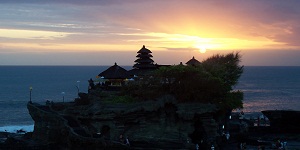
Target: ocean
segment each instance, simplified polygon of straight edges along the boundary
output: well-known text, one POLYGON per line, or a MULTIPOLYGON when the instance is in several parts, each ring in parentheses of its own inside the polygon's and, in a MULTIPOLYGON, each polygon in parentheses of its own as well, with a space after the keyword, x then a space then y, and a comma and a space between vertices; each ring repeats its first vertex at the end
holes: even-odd
MULTIPOLYGON (((94 78, 101 72, 110 66, 0 66, 0 111, 1 115, 0 120, 0 131, 14 132, 17 130, 21 129, 32 132, 34 123, 29 114, 26 105, 30 98, 30 87, 32 87, 31 96, 32 101, 43 104, 48 100, 53 102, 72 101, 77 97, 77 87, 79 87, 80 92, 87 92, 89 79, 94 78)), ((289 109, 300 110, 300 67, 255 67, 245 66, 243 74, 234 89, 244 91, 244 106, 243 111, 246 113, 257 113, 263 110, 276 109, 289 109)), ((124 69, 130 69, 131 67, 125 65, 124 69)))

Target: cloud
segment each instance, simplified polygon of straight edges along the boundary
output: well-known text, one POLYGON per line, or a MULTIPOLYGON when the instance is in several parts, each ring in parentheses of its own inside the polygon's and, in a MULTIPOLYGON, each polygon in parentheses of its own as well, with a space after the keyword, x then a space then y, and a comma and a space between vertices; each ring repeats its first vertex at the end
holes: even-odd
POLYGON ((200 49, 190 47, 180 48, 176 48, 164 47, 160 47, 167 50, 176 51, 197 51, 200 49))
POLYGON ((300 37, 299 31, 300 17, 300 11, 298 8, 300 5, 300 1, 295 0, 283 1, 277 0, 279 1, 259 1, 253 0, 255 1, 243 1, 235 4, 231 6, 226 5, 227 9, 231 9, 232 14, 228 16, 236 16, 241 22, 235 22, 236 28, 240 33, 239 35, 249 36, 256 37, 261 37, 272 40, 276 42, 284 44, 287 46, 299 46, 299 42, 296 42, 296 39, 300 37))
POLYGON ((87 0, 81 1, 83 0, 42 0, 44 1, 38 0, 1 0, 0 3, 5 4, 25 4, 23 3, 30 4, 65 4, 82 5, 96 5, 94 4, 101 5, 108 5, 121 4, 131 2, 139 2, 139 0, 125 0, 127 1, 121 0, 87 0))
POLYGON ((62 38, 68 35, 68 34, 61 32, 57 32, 41 31, 23 30, 4 29, 0 29, 1 34, 0 37, 12 38, 23 39, 39 39, 52 40, 56 38, 62 38))
POLYGON ((135 50, 133 45, 138 46, 145 44, 159 50, 188 51, 197 44, 206 46, 210 49, 223 47, 228 47, 232 49, 257 49, 261 48, 300 49, 300 43, 296 40, 300 38, 300 15, 300 1, 296 0, 283 1, 279 0, 268 1, 254 0, 217 0, 207 1, 191 0, 187 1, 177 0, 168 1, 154 0, 149 1, 133 0, 41 0, 5 0, 0 2, 0 29, 5 29, 31 31, 44 31, 44 33, 55 33, 55 36, 47 36, 49 39, 41 39, 45 35, 35 36, 31 39, 1 38, 0 44, 4 47, 27 43, 26 48, 32 47, 45 48, 57 44, 53 49, 63 45, 85 50, 93 49, 106 50, 111 50, 120 45, 120 47, 129 50, 135 50), (62 33, 66 36, 60 37, 58 33, 62 33), (201 41, 201 39, 205 39, 210 41, 201 41), (107 45, 112 45, 110 49, 107 45))
POLYGON ((299 1, 290 1, 286 4, 280 1, 211 1, 213 2, 194 1, 184 2, 175 0, 171 2, 169 1, 158 2, 158 1, 141 3, 135 4, 131 3, 124 6, 116 5, 112 7, 95 9, 90 12, 86 12, 95 20, 102 20, 122 26, 136 28, 149 32, 173 33, 195 35, 202 37, 214 37, 220 38, 224 37, 237 38, 255 38, 257 34, 261 37, 268 38, 281 31, 275 31, 273 30, 277 23, 287 24, 291 21, 295 21, 299 16, 300 12, 297 8, 299 5, 299 1))
POLYGON ((286 43, 286 44, 291 46, 300 47, 299 39, 300 37, 300 26, 294 26, 290 28, 286 28, 285 32, 287 33, 283 34, 280 34, 276 35, 273 37, 275 41, 286 43))

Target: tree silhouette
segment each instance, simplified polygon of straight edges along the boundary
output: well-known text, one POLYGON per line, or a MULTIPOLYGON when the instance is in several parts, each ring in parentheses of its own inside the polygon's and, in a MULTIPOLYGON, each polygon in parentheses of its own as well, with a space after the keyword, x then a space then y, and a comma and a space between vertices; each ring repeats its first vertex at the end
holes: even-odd
POLYGON ((205 60, 201 64, 194 66, 175 65, 173 66, 161 67, 148 76, 144 76, 142 80, 135 82, 129 86, 125 87, 127 94, 142 98, 152 98, 155 96, 160 96, 168 94, 174 95, 179 102, 190 102, 213 103, 225 109, 234 109, 242 106, 243 93, 239 91, 233 91, 233 86, 236 85, 243 71, 243 66, 238 65, 241 57, 239 53, 231 53, 226 55, 215 55, 205 60))

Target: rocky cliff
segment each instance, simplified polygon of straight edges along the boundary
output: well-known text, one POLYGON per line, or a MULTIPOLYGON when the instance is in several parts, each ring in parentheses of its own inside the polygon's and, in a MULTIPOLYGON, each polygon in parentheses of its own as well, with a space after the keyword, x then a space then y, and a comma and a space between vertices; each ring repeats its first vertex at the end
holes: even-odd
POLYGON ((74 103, 49 103, 46 105, 41 105, 29 102, 27 106, 30 114, 35 122, 34 126, 33 139, 45 144, 56 144, 62 147, 66 147, 74 149, 88 148, 93 149, 109 148, 128 149, 137 149, 141 148, 158 149, 195 149, 195 144, 204 145, 208 147, 212 144, 216 144, 218 125, 213 116, 217 110, 216 106, 211 104, 189 103, 177 103, 173 97, 169 96, 165 96, 161 98, 153 101, 129 103, 104 103, 100 100, 94 101, 86 105, 77 105, 74 103))

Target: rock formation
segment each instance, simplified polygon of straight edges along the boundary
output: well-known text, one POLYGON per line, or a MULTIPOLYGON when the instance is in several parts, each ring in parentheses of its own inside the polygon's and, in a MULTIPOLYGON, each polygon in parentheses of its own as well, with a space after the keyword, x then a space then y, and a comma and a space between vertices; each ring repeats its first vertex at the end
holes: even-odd
MULTIPOLYGON (((217 110, 216 106, 211 104, 189 103, 177 103, 175 98, 171 96, 165 96, 158 99, 151 101, 128 103, 107 103, 95 98, 91 99, 89 104, 83 105, 79 105, 75 103, 49 103, 46 105, 41 105, 29 102, 27 106, 30 114, 35 122, 33 134, 33 139, 38 140, 40 143, 49 144, 53 143, 65 147, 76 149, 84 148, 95 149, 100 148, 137 149, 145 147, 156 149, 194 149, 196 144, 207 146, 211 147, 211 144, 216 144, 216 139, 218 136, 218 125, 213 116, 217 110)), ((90 100, 93 96, 89 95, 90 100)))

